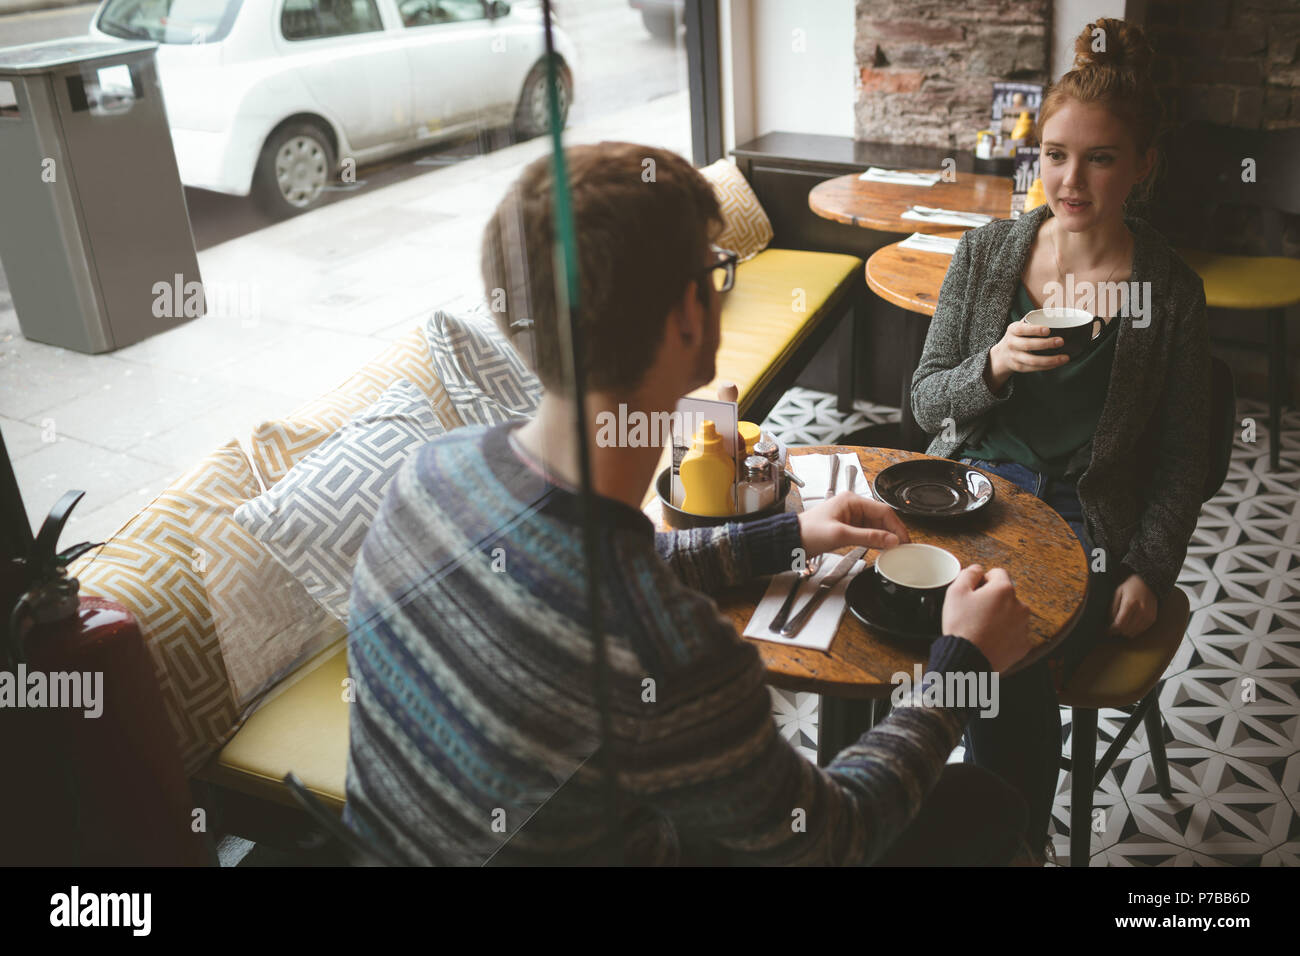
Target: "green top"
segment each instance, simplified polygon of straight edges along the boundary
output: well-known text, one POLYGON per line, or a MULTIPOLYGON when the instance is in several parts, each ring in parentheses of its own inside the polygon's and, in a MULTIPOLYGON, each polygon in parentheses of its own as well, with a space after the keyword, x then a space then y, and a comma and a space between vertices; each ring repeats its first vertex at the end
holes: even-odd
MULTIPOLYGON (((1071 455, 1093 438, 1104 405, 1115 351, 1117 321, 1112 318, 1084 354, 1057 368, 1017 374, 1012 397, 989 412, 989 426, 977 443, 962 450, 959 456, 994 461, 1013 461, 1056 478, 1064 477, 1071 455)), ((1017 321, 1036 308, 1022 282, 1009 312, 1009 321, 1017 321)))

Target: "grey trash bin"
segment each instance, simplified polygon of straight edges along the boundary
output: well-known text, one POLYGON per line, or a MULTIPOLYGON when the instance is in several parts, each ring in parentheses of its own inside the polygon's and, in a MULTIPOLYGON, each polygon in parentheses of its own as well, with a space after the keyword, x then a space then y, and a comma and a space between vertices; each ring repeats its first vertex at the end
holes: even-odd
POLYGON ((29 339, 90 354, 115 350, 190 320, 203 300, 195 250, 154 59, 155 44, 74 38, 0 49, 0 223, 0 253, 22 334, 29 339))

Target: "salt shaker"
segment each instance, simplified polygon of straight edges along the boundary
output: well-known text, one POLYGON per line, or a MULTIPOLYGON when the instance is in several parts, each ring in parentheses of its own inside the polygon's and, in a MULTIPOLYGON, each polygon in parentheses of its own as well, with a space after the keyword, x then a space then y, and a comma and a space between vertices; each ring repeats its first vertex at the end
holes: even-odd
POLYGON ((745 459, 741 481, 737 487, 737 498, 740 513, 751 513, 771 505, 776 499, 776 487, 773 477, 775 473, 771 460, 756 454, 745 459))

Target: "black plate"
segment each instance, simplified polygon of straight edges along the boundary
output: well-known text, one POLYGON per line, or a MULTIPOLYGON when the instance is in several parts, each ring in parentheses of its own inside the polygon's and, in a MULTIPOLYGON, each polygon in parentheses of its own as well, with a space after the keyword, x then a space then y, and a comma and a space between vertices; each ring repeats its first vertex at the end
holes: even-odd
POLYGON ((937 630, 933 633, 927 633, 918 629, 915 625, 902 619, 882 603, 879 581, 872 565, 856 575, 850 582, 846 591, 846 600, 849 610, 871 630, 905 641, 927 644, 941 636, 937 630))
POLYGON ((985 508, 994 498, 993 482, 986 473, 956 461, 929 458, 901 462, 883 470, 874 478, 873 487, 876 497, 903 515, 930 518, 951 518, 962 517, 985 508))

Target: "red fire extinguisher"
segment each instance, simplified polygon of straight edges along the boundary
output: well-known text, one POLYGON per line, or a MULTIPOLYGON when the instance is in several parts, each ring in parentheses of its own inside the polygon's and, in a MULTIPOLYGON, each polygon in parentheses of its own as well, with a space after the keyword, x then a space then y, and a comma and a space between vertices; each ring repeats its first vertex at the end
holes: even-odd
POLYGON ((64 525, 84 491, 68 491, 53 507, 26 555, 11 562, 9 582, 18 581, 21 592, 7 617, 7 648, 0 669, 0 771, 0 828, 8 833, 0 843, 1 863, 40 865, 199 865, 212 862, 201 808, 195 808, 148 650, 131 611, 113 601, 79 594, 79 581, 67 575, 67 564, 99 544, 79 544, 59 553, 55 548, 64 525))

